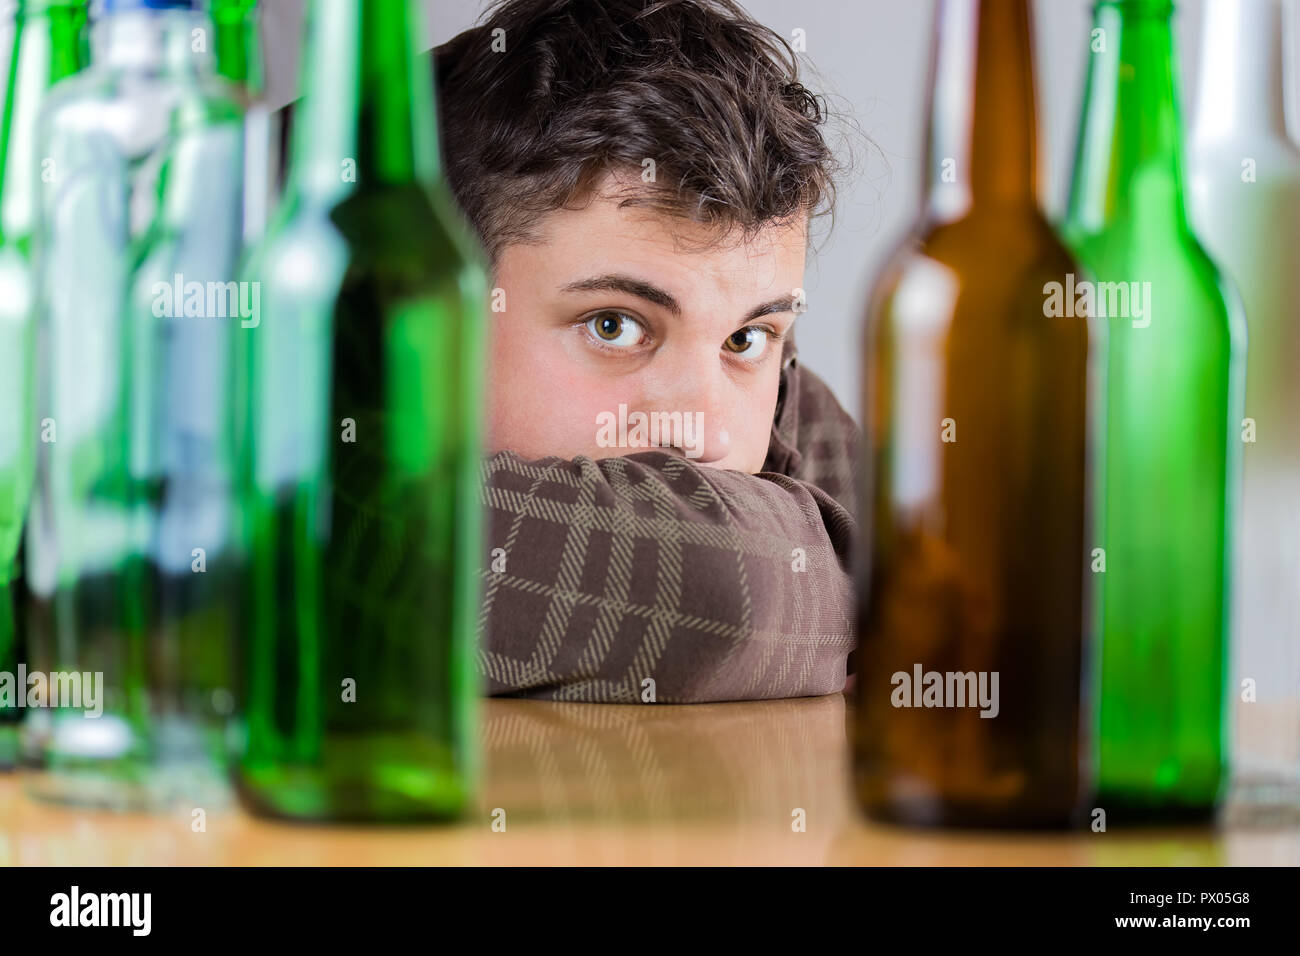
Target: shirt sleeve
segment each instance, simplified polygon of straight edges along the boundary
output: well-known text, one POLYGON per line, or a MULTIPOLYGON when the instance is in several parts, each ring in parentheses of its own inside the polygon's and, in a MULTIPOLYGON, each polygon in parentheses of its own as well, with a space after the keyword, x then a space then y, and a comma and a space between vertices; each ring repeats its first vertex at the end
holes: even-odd
POLYGON ((860 459, 863 443, 861 428, 839 403, 829 386, 818 376, 799 362, 793 336, 788 336, 783 351, 783 367, 776 411, 764 470, 785 474, 817 486, 836 500, 851 514, 857 516, 860 459))
POLYGON ((772 471, 754 475, 705 467, 663 451, 644 452, 625 457, 525 460, 506 450, 485 461, 482 490, 488 526, 478 660, 489 694, 604 702, 696 702, 820 695, 840 691, 846 680, 845 660, 853 645, 852 584, 848 568, 857 529, 852 514, 817 485, 772 471))

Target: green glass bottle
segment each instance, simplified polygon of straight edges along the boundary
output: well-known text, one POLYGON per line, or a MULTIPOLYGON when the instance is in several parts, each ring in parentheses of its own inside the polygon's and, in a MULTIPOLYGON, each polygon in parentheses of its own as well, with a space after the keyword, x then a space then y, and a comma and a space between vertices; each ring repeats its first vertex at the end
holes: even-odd
POLYGON ((245 91, 248 98, 255 98, 261 93, 264 83, 259 32, 259 13, 257 0, 211 0, 208 13, 215 30, 216 72, 245 91))
POLYGON ((1091 58, 1066 227, 1067 238, 1098 280, 1093 292, 1108 329, 1104 465, 1099 477, 1095 561, 1102 642, 1098 736, 1100 805, 1118 819, 1202 817, 1214 811, 1225 774, 1226 673, 1233 508, 1238 488, 1246 324, 1236 298, 1189 228, 1184 198, 1182 140, 1169 0, 1104 0, 1096 5, 1091 58))
MULTIPOLYGON (((18 6, 4 101, 3 126, 0 130, 0 673, 16 674, 18 662, 25 661, 23 607, 22 538, 34 471, 35 418, 33 402, 32 241, 41 170, 36 144, 37 121, 44 96, 52 84, 84 67, 88 57, 86 0, 27 0, 18 6)), ((18 748, 18 722, 26 710, 0 702, 0 768, 14 765, 18 748)))
POLYGON ((473 730, 478 689, 473 660, 481 538, 478 493, 486 284, 480 258, 442 181, 428 61, 417 55, 417 5, 407 0, 319 0, 311 6, 301 108, 296 118, 285 200, 250 262, 248 278, 261 284, 261 318, 240 336, 242 519, 249 564, 241 709, 246 731, 235 782, 251 809, 278 816, 319 819, 438 819, 461 812, 477 775, 473 730))

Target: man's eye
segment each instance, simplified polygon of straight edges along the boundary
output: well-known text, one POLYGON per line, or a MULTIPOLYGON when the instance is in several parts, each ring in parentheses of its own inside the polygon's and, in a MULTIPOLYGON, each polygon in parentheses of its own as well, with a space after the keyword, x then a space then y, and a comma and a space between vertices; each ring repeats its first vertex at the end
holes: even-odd
POLYGON ((755 326, 751 326, 736 331, 724 341, 724 347, 748 361, 755 361, 763 355, 772 337, 771 333, 766 329, 755 326))
POLYGON ((644 331, 638 322, 630 316, 620 312, 606 311, 597 314, 588 319, 585 324, 589 332, 604 345, 621 348, 629 348, 640 344, 644 338, 644 331))

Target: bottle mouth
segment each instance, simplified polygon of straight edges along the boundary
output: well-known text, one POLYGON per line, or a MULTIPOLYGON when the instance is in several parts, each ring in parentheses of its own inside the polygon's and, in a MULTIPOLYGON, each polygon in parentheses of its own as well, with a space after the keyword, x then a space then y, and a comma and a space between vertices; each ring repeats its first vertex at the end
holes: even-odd
POLYGON ((18 17, 48 12, 61 8, 74 9, 87 7, 91 0, 8 0, 8 2, 0 2, 0 16, 7 15, 18 17))
POLYGON ((113 13, 124 10, 193 10, 198 6, 196 0, 104 0, 104 8, 106 13, 113 13))
POLYGON ((1107 8, 1119 9, 1127 13, 1138 13, 1156 16, 1167 16, 1174 13, 1176 5, 1175 0, 1096 0, 1094 9, 1107 8))

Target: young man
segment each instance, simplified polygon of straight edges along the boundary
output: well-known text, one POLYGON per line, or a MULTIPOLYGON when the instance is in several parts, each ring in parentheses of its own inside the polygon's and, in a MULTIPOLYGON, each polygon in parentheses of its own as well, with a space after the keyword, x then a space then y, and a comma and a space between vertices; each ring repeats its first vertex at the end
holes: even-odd
POLYGON ((793 326, 801 310, 809 223, 829 199, 833 159, 821 135, 821 103, 798 82, 795 58, 783 40, 727 0, 508 0, 489 9, 478 25, 435 50, 447 175, 491 259, 494 291, 484 498, 489 530, 479 663, 491 693, 573 700, 686 702, 816 695, 842 690, 853 639, 851 582, 857 429, 827 388, 795 358, 793 326))

